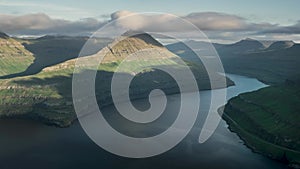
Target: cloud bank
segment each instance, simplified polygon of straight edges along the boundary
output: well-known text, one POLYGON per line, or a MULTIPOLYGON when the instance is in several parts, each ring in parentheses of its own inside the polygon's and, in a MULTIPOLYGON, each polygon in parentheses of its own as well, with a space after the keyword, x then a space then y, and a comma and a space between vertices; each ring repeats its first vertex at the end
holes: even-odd
POLYGON ((103 21, 101 22, 94 18, 87 18, 76 21, 71 21, 60 19, 55 19, 51 18, 47 15, 42 13, 38 13, 36 14, 31 14, 23 15, 19 16, 13 15, 0 14, 0 31, 15 35, 30 35, 53 34, 83 34, 92 32, 98 29, 107 22, 103 21))
MULTIPOLYGON (((234 15, 227 14, 223 13, 211 12, 202 12, 198 13, 193 13, 180 17, 190 22, 196 26, 203 31, 252 31, 262 29, 273 28, 271 27, 277 26, 267 23, 250 23, 244 18, 234 15)), ((164 31, 169 30, 179 31, 185 29, 181 22, 180 22, 173 16, 166 14, 161 14, 149 16, 147 14, 143 15, 139 15, 136 13, 128 11, 119 11, 111 14, 111 20, 116 20, 117 24, 116 25, 128 28, 129 29, 148 29, 164 31), (130 19, 126 19, 125 15, 126 16, 131 16, 130 19), (167 29, 161 25, 168 25, 167 29)))
MULTIPOLYGON (((130 11, 118 11, 111 14, 110 19, 106 20, 94 18, 87 18, 75 21, 71 21, 62 19, 58 19, 52 18, 47 15, 42 13, 22 15, 14 15, 0 14, 0 31, 2 31, 12 35, 37 35, 52 34, 75 35, 89 35, 107 23, 112 21, 114 26, 128 29, 150 31, 155 32, 174 31, 172 32, 181 31, 188 31, 185 26, 171 15, 167 14, 150 15, 146 14, 140 15, 130 11), (131 15, 130 19, 124 17, 131 15)), ((263 35, 271 37, 275 37, 281 35, 286 35, 296 37, 300 32, 300 21, 299 21, 293 25, 287 26, 282 26, 278 24, 262 23, 253 23, 242 17, 229 14, 214 12, 200 12, 196 13, 193 13, 180 17, 190 22, 213 38, 227 39, 231 39, 249 36, 257 36, 261 37, 263 35)))

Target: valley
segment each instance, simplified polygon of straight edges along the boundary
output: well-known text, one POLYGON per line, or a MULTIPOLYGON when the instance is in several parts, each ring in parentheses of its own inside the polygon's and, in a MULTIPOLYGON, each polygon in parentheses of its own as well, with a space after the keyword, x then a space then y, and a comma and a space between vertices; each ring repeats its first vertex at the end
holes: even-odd
MULTIPOLYGON (((225 107, 223 118, 227 123, 232 131, 237 133, 252 150, 286 163, 292 167, 296 168, 300 162, 299 147, 298 121, 300 120, 299 111, 299 89, 300 61, 299 57, 300 45, 290 41, 262 42, 251 39, 245 39, 233 44, 213 44, 220 56, 226 73, 231 73, 255 78, 271 86, 253 92, 241 94, 231 99, 225 107)), ((13 38, 2 33, 0 39, 0 118, 5 119, 23 119, 32 120, 59 127, 70 127, 77 118, 73 108, 72 91, 72 79, 75 63, 81 49, 87 41, 87 37, 48 36, 35 39, 27 39, 13 38)), ((130 89, 130 100, 145 99, 153 89, 161 89, 168 95, 177 94, 179 90, 173 78, 160 70, 148 68, 150 65, 166 67, 171 67, 179 71, 181 70, 181 65, 174 61, 174 57, 180 56, 189 67, 195 76, 200 90, 211 90, 207 73, 200 59, 183 43, 170 44, 165 47, 148 34, 143 33, 135 36, 130 36, 120 41, 107 38, 95 38, 93 41, 95 48, 84 58, 91 59, 102 51, 107 51, 102 63, 97 68, 96 88, 95 90, 98 103, 101 109, 113 104, 110 92, 110 87, 113 74, 121 74, 125 76, 134 77, 130 89), (117 71, 118 67, 126 57, 138 51, 149 49, 153 52, 143 53, 140 59, 127 61, 128 67, 121 72, 117 71), (143 67, 146 69, 139 73, 131 72, 138 67, 143 67)), ((186 41, 200 56, 205 55, 207 43, 198 41, 186 41)), ((217 84, 220 76, 216 74, 216 78, 211 80, 217 84)), ((235 84, 227 78, 227 87, 235 84)), ((80 74, 91 70, 84 68, 80 74)))

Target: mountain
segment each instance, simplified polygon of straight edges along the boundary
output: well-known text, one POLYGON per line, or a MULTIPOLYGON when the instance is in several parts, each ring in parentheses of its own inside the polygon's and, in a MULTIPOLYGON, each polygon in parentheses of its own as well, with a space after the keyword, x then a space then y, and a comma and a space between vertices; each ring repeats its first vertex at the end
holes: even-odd
POLYGON ((17 39, 12 38, 7 35, 3 33, 0 33, 0 76, 3 76, 23 71, 33 62, 34 58, 32 53, 25 48, 22 44, 22 42, 17 39))
POLYGON ((148 34, 144 33, 137 34, 133 34, 133 32, 126 32, 120 40, 118 39, 116 40, 105 48, 103 49, 108 49, 108 53, 107 53, 102 62, 105 63, 112 62, 116 62, 120 61, 124 59, 131 54, 135 53, 141 50, 148 49, 152 49, 160 51, 161 52, 153 53, 155 54, 151 53, 144 52, 142 57, 145 59, 163 59, 172 57, 167 49, 161 44, 153 38, 148 34))
POLYGON ((277 50, 289 48, 295 45, 296 44, 292 41, 278 41, 273 43, 265 50, 277 50))
MULTIPOLYGON (((72 59, 77 58, 81 49, 88 39, 88 37, 81 37, 59 36, 44 36, 36 39, 22 39, 10 38, 11 41, 18 41, 18 48, 24 49, 31 54, 32 59, 30 64, 25 67, 27 68, 18 69, 18 71, 15 71, 8 74, 3 74, 2 78, 0 73, 0 79, 7 79, 15 77, 27 76, 28 75, 33 75, 40 72, 44 68, 58 64, 66 61, 72 59)), ((93 54, 97 52, 105 46, 112 41, 112 39, 104 38, 95 38, 92 45, 97 46, 93 51, 91 50, 89 54, 93 54)), ((9 52, 6 48, 3 52, 8 56, 9 52)), ((16 53, 15 55, 22 52, 16 51, 16 47, 12 46, 16 53)))
POLYGON ((189 60, 195 61, 195 58, 198 58, 195 54, 195 50, 196 51, 198 55, 205 55, 208 53, 207 50, 210 46, 211 45, 218 51, 221 56, 228 56, 241 54, 245 54, 255 52, 259 52, 266 48, 265 46, 266 45, 261 42, 253 39, 248 38, 232 44, 224 44, 212 43, 201 41, 197 41, 191 40, 183 42, 179 42, 167 45, 167 48, 171 51, 175 53, 184 58, 186 58, 189 60), (191 50, 188 46, 192 47, 193 51, 191 51, 191 50))
MULTIPOLYGON (((233 54, 229 57, 225 55, 227 57, 221 57, 224 67, 227 72, 239 74, 247 76, 254 77, 268 84, 281 84, 287 79, 300 75, 300 69, 298 65, 300 65, 300 60, 299 56, 300 50, 300 45, 296 44, 291 47, 275 50, 265 50, 258 52, 234 55, 233 54)), ((222 56, 222 53, 219 54, 222 56)))
POLYGON ((184 59, 195 63, 202 64, 202 63, 198 56, 207 56, 211 55, 211 51, 210 51, 212 47, 218 49, 224 46, 224 45, 216 43, 211 43, 203 41, 200 41, 191 40, 183 42, 178 42, 171 44, 166 45, 166 48, 179 56, 184 59))
MULTIPOLYGON (((93 51, 94 54, 83 57, 82 59, 93 59, 99 56, 104 56, 103 61, 97 69, 96 86, 95 92, 100 107, 112 104, 111 91, 111 81, 114 74, 131 77, 133 78, 130 87, 130 98, 135 99, 148 97, 149 93, 154 89, 161 89, 167 94, 172 94, 180 92, 177 84, 171 76, 157 69, 152 69, 151 66, 166 67, 172 68, 181 73, 183 64, 177 62, 175 58, 178 57, 153 38, 149 34, 143 33, 131 36, 127 33, 105 46, 98 52, 93 51), (126 61, 126 65, 125 69, 121 71, 117 69, 121 62, 133 53, 134 57, 126 61), (141 72, 134 72, 134 69, 141 66, 145 69, 141 72), (140 51, 141 56, 135 54, 140 51)), ((0 117, 5 118, 22 118, 38 120, 48 124, 63 127, 69 126, 76 118, 72 103, 72 76, 76 59, 68 59, 49 66, 42 65, 43 70, 24 76, 15 76, 4 79, 0 79, 0 117)), ((62 53, 67 54, 69 53, 62 52, 59 56, 51 55, 51 51, 57 51, 61 50, 64 51, 62 42, 71 42, 64 38, 44 37, 44 38, 25 42, 25 46, 36 54, 40 53, 41 59, 45 57, 51 57, 55 60, 61 56, 66 57, 62 53), (37 45, 41 48, 31 48, 27 45, 37 45), (47 48, 52 45, 54 48, 47 48)), ((186 63, 194 74, 200 90, 206 90, 211 88, 208 76, 204 67, 187 61, 186 63)), ((212 80, 217 83, 219 82, 221 76, 217 72, 212 80)), ((81 65, 84 69, 78 73, 84 73, 90 71, 84 68, 89 65, 81 65)), ((234 84, 228 79, 228 86, 234 84)), ((33 64, 41 63, 36 61, 33 64)), ((93 43, 91 45, 98 46, 93 43)), ((93 41, 98 39, 91 39, 93 41)), ((53 54, 60 54, 55 52, 53 54)))
MULTIPOLYGON (((282 83, 287 79, 291 77, 296 76, 300 74, 300 69, 298 65, 300 65, 300 60, 299 56, 300 50, 300 45, 294 43, 290 41, 281 41, 277 42, 271 41, 259 41, 251 39, 245 39, 233 44, 213 44, 218 53, 223 64, 224 69, 228 73, 238 74, 256 78, 268 84, 278 84, 282 83)), ((195 51, 191 51, 185 44, 181 42, 167 45, 168 49, 184 59, 193 62, 201 64, 201 61, 198 57, 195 52, 201 57, 206 56, 205 51, 205 47, 208 44, 204 42, 197 42, 193 41, 192 43, 194 49, 200 49, 195 51)), ((189 40, 185 43, 191 43, 189 40)))
POLYGON ((225 45, 224 45, 217 50, 224 53, 240 54, 249 53, 259 51, 266 48, 265 47, 264 44, 257 40, 252 39, 249 38, 242 40, 233 44, 225 45))
POLYGON ((246 145, 254 151, 288 164, 292 168, 299 168, 300 160, 299 127, 299 123, 300 118, 299 114, 300 92, 299 84, 300 68, 300 59, 299 55, 300 51, 300 45, 289 41, 281 41, 277 42, 273 42, 268 48, 254 52, 239 54, 229 54, 220 53, 226 71, 231 73, 254 77, 272 86, 252 92, 243 94, 233 98, 226 104, 223 117, 229 125, 230 129, 237 133, 244 141, 246 145))

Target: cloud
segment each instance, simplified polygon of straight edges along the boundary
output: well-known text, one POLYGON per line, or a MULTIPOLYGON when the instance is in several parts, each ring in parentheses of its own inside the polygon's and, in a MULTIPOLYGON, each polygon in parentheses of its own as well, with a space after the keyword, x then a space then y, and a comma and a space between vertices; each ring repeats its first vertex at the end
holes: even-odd
MULTIPOLYGON (((197 13, 193 13, 180 17, 188 21, 203 31, 251 31, 262 30, 272 28, 277 25, 266 23, 252 23, 248 22, 245 18, 234 15, 227 14, 223 13, 211 12, 201 12, 197 13)), ((184 23, 172 15, 166 14, 149 15, 145 14, 143 15, 128 11, 119 11, 111 14, 111 19, 116 21, 116 25, 124 27, 130 29, 134 29, 166 31, 179 31, 184 30, 185 32, 187 28, 184 23), (124 16, 131 16, 128 19, 124 16)))
POLYGON ((49 14, 58 18, 63 18, 64 19, 68 18, 72 19, 76 17, 87 16, 91 16, 91 14, 89 10, 85 10, 81 8, 76 8, 71 5, 66 5, 58 4, 53 2, 39 1, 31 2, 33 1, 27 1, 13 0, 15 1, 7 0, 1 0, 0 3, 0 8, 4 11, 9 11, 10 13, 19 14, 23 14, 30 13, 34 10, 38 9, 38 11, 47 11, 47 14, 49 14))
POLYGON ((261 35, 266 35, 265 38, 282 37, 283 34, 296 38, 300 33, 300 21, 293 25, 289 26, 282 26, 277 24, 263 23, 253 23, 242 17, 234 15, 214 12, 203 12, 193 13, 180 17, 186 20, 176 19, 176 16, 168 14, 159 14, 155 15, 151 14, 140 14, 129 11, 118 11, 109 15, 105 15, 98 17, 100 19, 92 18, 87 18, 75 21, 52 18, 45 14, 41 13, 22 15, 14 15, 0 14, 0 31, 2 31, 12 35, 37 35, 52 34, 75 35, 90 35, 104 25, 110 23, 113 28, 121 28, 154 32, 188 32, 190 27, 185 22, 185 20, 194 25, 207 34, 210 39, 220 39, 232 41, 247 37, 264 37, 261 35))
POLYGON ((48 34, 84 34, 95 31, 105 23, 98 20, 94 18, 87 18, 76 21, 71 21, 60 19, 54 19, 45 14, 37 13, 38 14, 16 15, 12 15, 0 14, 0 21, 1 19, 0 27, 0 31, 2 31, 11 34, 20 34, 18 35, 25 34, 33 35, 48 34))
POLYGON ((249 25, 244 18, 233 15, 226 14, 222 13, 210 12, 204 12, 200 13, 193 13, 188 15, 183 18, 186 19, 195 25, 202 30, 242 30, 247 29, 248 26, 249 28, 249 25))
POLYGON ((26 7, 33 8, 31 7, 46 8, 56 10, 71 11, 75 11, 77 12, 81 10, 76 8, 64 6, 58 5, 53 4, 53 3, 38 2, 34 2, 14 1, 16 2, 8 1, 1 1, 0 4, 1 6, 12 7, 26 7))
MULTIPOLYGON (((229 14, 213 12, 200 12, 196 13, 193 13, 180 17, 188 21, 197 27, 202 31, 206 33, 209 38, 214 41, 219 41, 228 42, 237 41, 244 38, 249 37, 260 39, 280 40, 284 39, 288 39, 292 40, 299 41, 300 27, 300 21, 294 25, 288 26, 282 26, 278 24, 273 24, 265 22, 257 23, 250 22, 245 18, 238 16, 229 14)), ((188 32, 190 27, 186 27, 184 23, 180 20, 176 19, 173 15, 164 14, 150 15, 145 14, 141 15, 133 12, 127 11, 119 11, 111 14, 111 21, 115 21, 114 25, 128 29, 140 30, 147 31, 151 32, 178 31, 188 32)), ((194 34, 184 34, 192 39, 193 35, 194 34)))
POLYGON ((168 14, 158 14, 156 15, 144 13, 145 14, 136 13, 128 11, 118 11, 116 12, 111 14, 111 21, 113 25, 117 27, 121 27, 126 29, 139 30, 145 31, 156 32, 175 31, 186 30, 189 28, 184 24, 182 24, 182 20, 175 19, 177 18, 172 15, 168 14))
POLYGON ((261 34, 300 34, 300 19, 296 24, 288 26, 279 26, 279 25, 275 27, 273 27, 269 29, 264 30, 259 32, 261 34))

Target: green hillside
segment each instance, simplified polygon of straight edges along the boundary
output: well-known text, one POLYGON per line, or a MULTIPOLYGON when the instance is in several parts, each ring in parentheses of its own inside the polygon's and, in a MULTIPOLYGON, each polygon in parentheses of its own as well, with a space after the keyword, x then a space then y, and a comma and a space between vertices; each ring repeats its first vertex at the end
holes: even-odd
POLYGON ((264 88, 254 92, 242 94, 230 100, 225 109, 225 113, 223 117, 227 122, 232 130, 238 133, 238 134, 247 144, 250 147, 254 150, 276 159, 286 161, 292 164, 295 163, 300 163, 300 135, 299 131, 300 125, 300 87, 299 82, 287 81, 286 84, 264 88))
MULTIPOLYGON (((299 132, 300 110, 300 83, 294 79, 299 79, 300 71, 300 45, 290 41, 266 41, 262 42, 251 39, 245 39, 233 44, 213 44, 218 52, 223 64, 224 68, 227 73, 232 73, 256 78, 261 81, 271 85, 272 86, 254 92, 242 94, 230 100, 225 109, 225 113, 223 117, 227 122, 232 130, 236 132, 245 142, 247 146, 251 147, 255 151, 284 162, 289 162, 291 167, 295 168, 299 168, 300 158, 300 136, 299 132), (285 79, 293 79, 287 81, 285 79)), ((193 51, 182 43, 177 43, 166 46, 170 50, 183 58, 195 62, 200 61, 193 51)), ((205 55, 205 46, 207 46, 207 42, 195 41, 188 41, 187 44, 195 48, 198 54, 205 55)))
MULTIPOLYGON (((76 59, 72 59, 55 65, 46 67, 40 72, 36 74, 27 76, 22 76, 5 79, 0 79, 0 116, 3 118, 25 118, 38 120, 48 124, 64 127, 69 126, 76 118, 73 108, 72 101, 72 76, 76 59)), ((175 55, 165 48, 148 34, 143 34, 131 37, 128 37, 121 41, 116 40, 117 45, 111 48, 111 44, 101 49, 109 52, 104 56, 103 63, 97 68, 96 89, 96 95, 101 107, 113 103, 110 94, 111 79, 114 73, 119 73, 123 76, 135 76, 130 88, 130 95, 131 99, 135 99, 147 97, 151 90, 158 88, 162 89, 168 94, 178 93, 178 87, 174 79, 165 73, 156 69, 149 69, 149 65, 153 65, 165 67, 168 66, 181 71, 182 66, 173 60, 175 55), (127 68, 121 72, 116 72, 116 69, 122 60, 131 54, 143 49, 148 49, 150 48, 152 52, 143 53, 142 60, 130 60, 127 64, 127 68), (138 74, 134 74, 129 68, 133 69, 138 66, 142 66, 146 70, 138 74)), ((187 62, 195 76, 200 90, 210 89, 209 79, 203 66, 187 62)), ((216 75, 216 79, 211 79, 218 83, 220 75, 216 75)), ((84 59, 93 59, 94 55, 84 57, 84 59)), ((228 85, 233 85, 232 81, 228 81, 228 85)), ((91 70, 83 70, 83 72, 91 70)))
MULTIPOLYGON (((19 48, 31 53, 31 60, 30 64, 24 62, 19 58, 12 64, 7 65, 8 69, 9 68, 19 67, 19 70, 11 73, 3 74, 5 76, 0 76, 1 79, 6 79, 23 76, 33 75, 39 73, 43 69, 50 66, 56 65, 71 59, 77 58, 81 49, 88 39, 88 37, 80 37, 58 36, 45 36, 40 38, 34 39, 16 39, 10 38, 11 41, 19 41, 19 48), (24 64, 25 66, 21 67, 23 66, 19 64, 24 64)), ((91 45, 96 46, 95 49, 90 51, 89 55, 94 54, 113 40, 106 38, 95 38, 91 45)), ((2 50, 5 55, 9 55, 10 51, 6 48, 2 50)), ((14 61, 10 57, 6 57, 6 61, 14 61)))
POLYGON ((29 51, 18 41, 12 38, 11 38, 4 34, 3 33, 1 37, 0 35, 0 76, 3 76, 15 73, 21 72, 27 69, 28 66, 33 63, 34 59, 33 54, 29 51))

